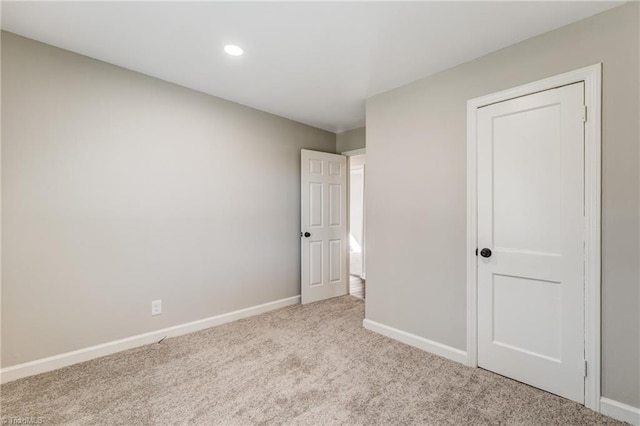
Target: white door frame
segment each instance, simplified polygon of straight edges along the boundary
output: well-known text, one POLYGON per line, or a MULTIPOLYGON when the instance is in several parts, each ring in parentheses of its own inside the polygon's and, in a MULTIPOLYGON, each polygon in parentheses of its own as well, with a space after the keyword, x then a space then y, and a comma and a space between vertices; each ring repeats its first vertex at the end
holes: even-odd
POLYGON ((477 258, 476 254, 477 242, 477 112, 478 108, 522 96, 579 82, 584 82, 585 88, 586 121, 585 126, 585 226, 584 230, 585 242, 585 359, 587 363, 587 375, 585 379, 585 407, 600 412, 601 336, 601 88, 602 63, 587 67, 467 101, 467 365, 477 368, 477 332, 477 258))
MULTIPOLYGON (((350 195, 351 176, 350 169, 351 161, 350 157, 355 156, 362 155, 366 155, 366 148, 359 148, 361 149, 350 150, 342 152, 339 154, 347 156, 347 168, 349 172, 347 175, 347 243, 349 243, 349 237, 351 229, 350 216, 351 207, 350 202, 350 195)), ((348 294, 350 294, 350 281, 351 277, 350 262, 351 255, 350 254, 350 250, 348 247, 347 252, 347 258, 346 262, 347 266, 348 281, 348 294)), ((362 260, 363 264, 363 273, 364 271, 364 244, 362 248, 363 252, 362 260)), ((366 214, 364 210, 364 204, 363 207, 363 216, 366 214)), ((363 239, 367 237, 364 236, 364 228, 363 231, 363 239)))
POLYGON ((358 149, 341 152, 340 154, 349 157, 353 156, 362 155, 366 154, 366 148, 360 148, 362 149, 358 149))

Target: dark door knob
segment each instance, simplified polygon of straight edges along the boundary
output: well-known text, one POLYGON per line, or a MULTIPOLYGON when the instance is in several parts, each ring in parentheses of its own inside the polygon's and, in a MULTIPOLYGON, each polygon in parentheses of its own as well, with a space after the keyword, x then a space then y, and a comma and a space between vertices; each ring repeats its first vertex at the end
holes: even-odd
POLYGON ((492 253, 492 251, 491 250, 487 248, 483 248, 480 252, 480 255, 483 257, 487 258, 491 257, 492 253))
POLYGON ((308 232, 304 232, 304 237, 309 238, 311 235, 312 234, 308 232))

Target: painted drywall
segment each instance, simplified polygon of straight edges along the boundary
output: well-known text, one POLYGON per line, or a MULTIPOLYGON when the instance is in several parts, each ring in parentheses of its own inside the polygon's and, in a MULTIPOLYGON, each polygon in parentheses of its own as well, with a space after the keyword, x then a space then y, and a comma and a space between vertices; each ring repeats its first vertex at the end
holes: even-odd
POLYGON ((638 3, 632 2, 582 21, 542 35, 367 100, 367 293, 366 318, 462 350, 466 350, 466 100, 601 62, 603 66, 602 321, 602 394, 606 397, 640 408, 640 380, 639 207, 639 56, 638 3))
POLYGON ((297 295, 300 283, 300 148, 334 152, 336 135, 49 46, 2 32, 2 255, 2 367, 9 366, 297 295), (151 300, 162 299, 163 314, 151 317, 151 300))
POLYGON ((340 153, 360 149, 365 148, 366 144, 365 135, 365 127, 362 127, 337 134, 336 139, 336 152, 340 153))

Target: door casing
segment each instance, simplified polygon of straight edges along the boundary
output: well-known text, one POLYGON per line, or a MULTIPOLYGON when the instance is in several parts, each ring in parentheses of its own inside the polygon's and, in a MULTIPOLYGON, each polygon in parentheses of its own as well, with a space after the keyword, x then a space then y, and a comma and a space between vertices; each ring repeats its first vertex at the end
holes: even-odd
POLYGON ((587 67, 467 101, 467 323, 467 365, 478 368, 477 321, 477 259, 476 255, 477 241, 477 122, 476 118, 478 108, 499 102, 583 81, 585 85, 585 94, 586 116, 584 141, 585 145, 585 225, 584 230, 585 252, 585 355, 587 374, 585 380, 585 407, 600 412, 601 336, 601 185, 601 85, 602 63, 587 67))
MULTIPOLYGON (((350 198, 351 197, 350 190, 351 180, 350 182, 351 174, 347 173, 347 180, 347 235, 349 235, 351 231, 350 215, 349 212, 351 211, 350 198)), ((361 149, 350 150, 339 153, 347 157, 347 167, 349 171, 351 167, 351 157, 362 155, 366 155, 366 148, 359 148, 361 149)), ((362 250, 362 261, 363 263, 362 268, 363 274, 362 278, 364 279, 366 270, 365 265, 365 246, 363 243, 362 250)), ((347 260, 348 276, 349 278, 351 273, 350 264, 351 257, 350 250, 347 250, 347 260)), ((363 222, 366 223, 366 210, 363 204, 363 222)), ((366 227, 363 230, 363 240, 366 241, 366 227)), ((366 205, 366 196, 364 205, 366 205)))

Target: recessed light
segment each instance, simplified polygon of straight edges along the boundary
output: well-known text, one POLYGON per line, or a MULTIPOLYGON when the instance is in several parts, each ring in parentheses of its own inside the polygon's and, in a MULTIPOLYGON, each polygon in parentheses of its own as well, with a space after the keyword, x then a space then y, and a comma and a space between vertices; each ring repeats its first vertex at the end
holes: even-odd
POLYGON ((244 53, 243 49, 236 45, 226 45, 224 48, 225 52, 230 55, 235 56, 239 56, 243 54, 244 53))

